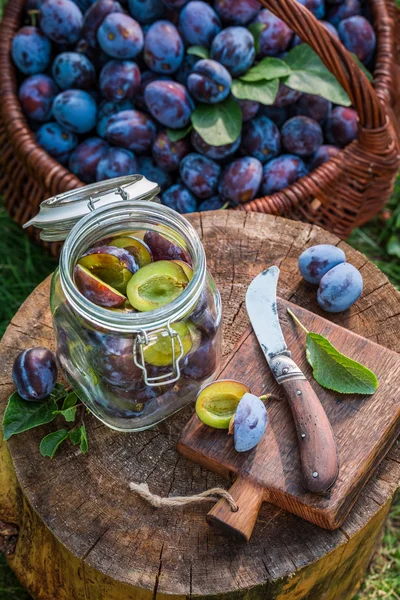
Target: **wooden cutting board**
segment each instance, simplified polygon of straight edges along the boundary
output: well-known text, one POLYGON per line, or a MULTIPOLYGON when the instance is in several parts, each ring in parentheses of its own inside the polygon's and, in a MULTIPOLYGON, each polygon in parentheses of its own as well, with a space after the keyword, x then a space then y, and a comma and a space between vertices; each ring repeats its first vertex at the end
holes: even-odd
POLYGON ((281 324, 285 339, 294 359, 314 388, 324 407, 333 428, 338 447, 340 466, 338 479, 330 491, 321 497, 307 492, 302 487, 297 437, 291 413, 282 391, 272 375, 251 327, 244 335, 220 372, 218 379, 235 379, 247 384, 253 393, 260 395, 269 392, 280 397, 267 400, 269 423, 262 440, 256 448, 247 453, 239 454, 234 450, 233 436, 228 436, 226 431, 217 430, 202 424, 195 413, 184 429, 178 443, 178 449, 181 454, 207 468, 236 481, 230 490, 240 509, 234 514, 223 499, 209 512, 208 521, 241 539, 249 539, 262 501, 270 502, 324 528, 333 529, 341 526, 363 487, 394 442, 400 430, 400 355, 353 333, 289 302, 279 299, 278 306, 281 324), (339 350, 373 370, 379 379, 379 389, 371 396, 343 395, 324 389, 315 382, 305 356, 305 334, 292 320, 285 310, 291 308, 308 330, 324 335, 339 350))

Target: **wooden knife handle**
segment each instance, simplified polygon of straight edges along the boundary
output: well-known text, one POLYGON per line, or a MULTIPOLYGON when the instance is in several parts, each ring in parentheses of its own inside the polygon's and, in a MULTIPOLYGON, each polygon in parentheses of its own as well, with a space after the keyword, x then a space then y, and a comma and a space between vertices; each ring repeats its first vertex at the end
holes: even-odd
POLYGON ((206 518, 208 523, 220 531, 224 535, 237 541, 248 542, 253 531, 263 499, 263 491, 261 487, 245 478, 239 475, 232 486, 229 491, 239 508, 235 513, 225 499, 221 498, 208 513, 206 518))
POLYGON ((300 450, 302 474, 304 486, 308 491, 319 494, 324 493, 332 487, 338 477, 339 463, 337 447, 331 426, 324 409, 320 401, 309 382, 305 379, 292 378, 281 382, 290 405, 296 427, 300 450))

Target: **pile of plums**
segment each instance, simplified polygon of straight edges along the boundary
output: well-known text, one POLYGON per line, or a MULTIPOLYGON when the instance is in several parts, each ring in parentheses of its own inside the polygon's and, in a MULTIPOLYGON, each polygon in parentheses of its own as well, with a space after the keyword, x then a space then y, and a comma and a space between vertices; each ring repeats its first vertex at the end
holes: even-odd
MULTIPOLYGON (((190 256, 184 248, 155 231, 137 232, 128 231, 103 240, 97 245, 88 249, 79 259, 74 270, 74 281, 79 291, 88 301, 110 311, 121 313, 141 313, 157 310, 174 301, 188 286, 194 273, 190 256)), ((72 314, 68 303, 62 303, 53 314, 58 343, 57 355, 61 364, 70 375, 75 365, 79 372, 84 371, 96 384, 96 400, 114 417, 128 418, 141 415, 145 409, 151 411, 168 391, 176 393, 174 384, 150 386, 145 384, 142 370, 134 360, 136 335, 132 334, 120 335, 90 326, 84 319, 80 320, 76 313, 72 314)), ((194 307, 188 309, 188 314, 170 325, 176 336, 172 341, 165 328, 149 333, 149 337, 143 348, 143 358, 149 379, 165 376, 173 371, 175 357, 182 353, 179 364, 181 375, 179 386, 182 393, 188 386, 197 388, 214 374, 218 365, 218 340, 217 336, 220 316, 216 308, 212 292, 207 281, 194 307)), ((140 361, 139 350, 136 350, 136 358, 140 361)))
MULTIPOLYGON (((282 84, 273 106, 247 100, 238 101, 243 117, 242 132, 235 142, 222 146, 210 146, 194 129, 179 141, 171 141, 166 129, 183 129, 190 125, 192 112, 198 104, 211 105, 229 98, 232 78, 242 75, 259 60, 267 56, 283 57, 288 50, 302 43, 286 24, 255 0, 120 0, 27 0, 27 12, 39 24, 23 26, 14 36, 11 56, 22 75, 19 93, 21 105, 40 146, 84 182, 88 183, 138 172, 158 183, 162 191, 162 202, 181 213, 220 208, 226 204, 233 205, 279 191, 331 158, 357 136, 357 114, 353 109, 337 106, 317 95, 302 94, 282 84), (186 51, 192 46, 206 46, 210 57, 202 59, 186 51), (261 28, 258 52, 249 26, 255 23, 261 28)), ((365 0, 299 0, 370 69, 375 48, 375 36, 365 0)))
POLYGON ((358 269, 346 261, 346 255, 339 247, 327 244, 321 244, 307 248, 300 256, 298 260, 299 269, 304 279, 310 283, 318 285, 317 300, 320 307, 327 312, 337 313, 346 310, 355 303, 362 293, 363 285, 363 279, 358 269))

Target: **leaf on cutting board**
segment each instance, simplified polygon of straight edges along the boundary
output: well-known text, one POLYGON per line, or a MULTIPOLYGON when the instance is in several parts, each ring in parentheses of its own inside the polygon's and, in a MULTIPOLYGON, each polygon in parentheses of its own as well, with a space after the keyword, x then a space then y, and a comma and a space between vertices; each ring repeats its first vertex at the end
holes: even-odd
POLYGON ((325 388, 333 390, 339 393, 348 394, 372 394, 378 389, 378 380, 375 374, 369 369, 363 365, 341 353, 323 336, 319 334, 308 332, 306 340, 306 353, 307 359, 313 370, 313 375, 316 381, 325 388))
POLYGON ((369 369, 360 363, 343 354, 332 345, 327 338, 317 333, 309 332, 294 313, 289 309, 286 310, 293 319, 306 333, 306 357, 313 370, 313 377, 321 386, 339 393, 348 394, 372 394, 377 390, 379 383, 375 374, 369 369))

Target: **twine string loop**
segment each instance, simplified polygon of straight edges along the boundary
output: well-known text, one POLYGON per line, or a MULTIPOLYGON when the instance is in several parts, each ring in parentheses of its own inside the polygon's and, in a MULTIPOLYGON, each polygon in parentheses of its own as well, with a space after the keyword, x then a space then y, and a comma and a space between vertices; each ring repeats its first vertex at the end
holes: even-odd
POLYGON ((229 492, 221 488, 212 488, 196 495, 188 496, 163 497, 152 493, 149 489, 147 483, 142 483, 138 484, 134 482, 130 482, 129 485, 130 490, 138 494, 143 499, 156 508, 167 507, 177 507, 196 503, 207 502, 217 502, 220 498, 224 498, 228 503, 232 512, 237 512, 239 508, 232 496, 229 492))

